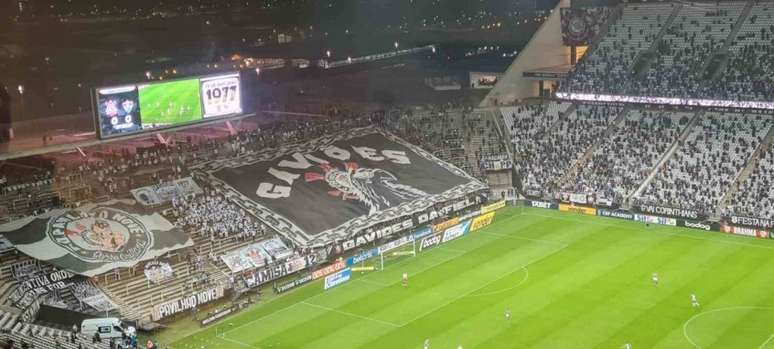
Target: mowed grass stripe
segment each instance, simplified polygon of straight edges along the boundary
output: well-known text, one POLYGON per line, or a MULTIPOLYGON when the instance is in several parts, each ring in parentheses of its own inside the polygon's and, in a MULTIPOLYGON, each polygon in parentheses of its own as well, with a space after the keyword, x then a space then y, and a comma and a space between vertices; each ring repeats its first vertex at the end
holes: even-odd
MULTIPOLYGON (((576 342, 582 347, 601 347, 621 345, 628 342, 638 347, 649 347, 653 345, 642 337, 659 338, 669 332, 671 328, 659 328, 658 324, 663 317, 673 313, 684 317, 690 315, 691 308, 688 302, 688 294, 681 294, 681 288, 691 283, 692 280, 702 278, 701 274, 682 273, 671 268, 687 260, 683 258, 677 258, 671 263, 658 267, 645 262, 653 258, 650 254, 671 244, 676 255, 683 254, 693 261, 711 263, 715 260, 727 256, 729 252, 713 253, 702 246, 691 246, 670 237, 668 244, 660 244, 647 252, 638 256, 625 266, 619 269, 619 273, 607 275, 611 280, 605 288, 611 287, 618 290, 614 293, 608 295, 608 299, 600 303, 593 309, 588 309, 578 314, 572 323, 552 333, 551 338, 576 338, 576 342), (650 322, 631 326, 630 322, 646 313, 657 315, 650 322), (658 286, 651 284, 650 275, 652 271, 658 271, 662 280, 658 286), (680 300, 684 300, 675 304, 666 304, 667 309, 662 309, 665 300, 680 300), (674 247, 683 246, 682 251, 674 247)), ((594 285, 591 290, 597 290, 604 286, 594 285)), ((534 346, 538 348, 547 346, 534 346)))
MULTIPOLYGON (((716 290, 721 293, 711 299, 723 300, 723 303, 712 301, 703 307, 708 311, 718 309, 750 306, 759 308, 750 308, 719 313, 723 317, 723 321, 710 329, 702 331, 700 326, 693 328, 693 337, 709 348, 721 348, 728 347, 732 338, 738 347, 749 347, 756 348, 769 338, 766 332, 774 333, 774 327, 771 320, 774 315, 774 292, 771 292, 771 285, 774 285, 774 273, 769 272, 774 268, 774 260, 771 255, 763 253, 747 253, 735 257, 740 258, 738 265, 724 265, 716 270, 710 277, 716 282, 721 278, 725 278, 729 275, 737 276, 730 280, 722 280, 733 287, 716 290), (770 292, 750 293, 749 290, 766 290, 768 286, 770 292), (734 304, 725 304, 728 300, 733 300, 734 304), (766 317, 770 321, 761 321, 766 317)), ((693 325, 700 325, 703 318, 699 318, 693 325)))
MULTIPOLYGON (((597 280, 606 280, 613 271, 659 242, 655 240, 644 241, 636 235, 618 236, 607 234, 594 234, 573 244, 560 255, 535 266, 532 273, 535 277, 525 287, 522 291, 514 296, 514 301, 521 299, 530 299, 529 304, 522 305, 516 302, 514 321, 518 321, 520 335, 517 340, 520 347, 528 347, 544 338, 542 334, 549 333, 564 326, 574 319, 572 315, 589 311, 616 292, 615 288, 604 287, 594 292, 587 291, 593 286, 598 286, 597 280)), ((509 338, 513 335, 510 331, 498 334, 498 338, 493 338, 483 342, 482 346, 504 342, 504 336, 509 338)), ((610 229, 606 227, 597 227, 601 230, 610 229)))
MULTIPOLYGON (((244 339, 251 347, 294 348, 420 348, 424 338, 431 338, 432 348, 455 348, 460 343, 466 348, 617 348, 630 341, 637 348, 693 348, 682 334, 683 323, 698 313, 691 309, 688 294, 696 292, 704 308, 710 310, 742 303, 765 306, 774 302, 774 246, 771 242, 713 233, 600 218, 533 209, 507 209, 499 212, 493 225, 443 246, 387 265, 387 270, 357 276, 373 283, 353 281, 324 293, 319 282, 284 295, 228 322, 241 327, 227 334, 244 339), (514 288, 507 288, 524 277, 520 264, 530 263, 528 281, 514 288), (400 284, 400 274, 405 270, 410 274, 410 285, 405 290, 400 284), (663 282, 657 288, 650 283, 650 274, 659 271, 663 282), (417 320, 396 328, 379 322, 386 321, 399 325, 412 314, 417 320), (503 313, 506 306, 513 310, 511 325, 504 322, 503 313), (302 305, 295 305, 300 301, 330 307, 333 311, 302 305), (506 290, 491 296, 471 297, 466 295, 506 290)), ((769 338, 769 324, 774 323, 774 312, 750 310, 712 320, 696 319, 695 339, 708 348, 756 348, 769 338)), ((212 338, 213 332, 209 329, 175 344, 176 349, 200 343, 220 348, 248 348, 243 345, 212 338)))
MULTIPOLYGON (((464 335, 453 327, 475 316, 476 314, 485 310, 487 305, 498 303, 501 299, 493 298, 494 299, 472 301, 463 299, 449 305, 442 310, 437 311, 433 316, 428 318, 427 321, 437 325, 433 332, 428 332, 423 336, 438 337, 458 337, 464 335)), ((563 256, 570 256, 570 258, 585 258, 587 255, 581 256, 576 254, 571 251, 573 245, 568 248, 550 256, 550 260, 559 260, 559 268, 563 268, 575 264, 575 260, 566 260, 563 256)), ((384 347, 387 347, 389 342, 392 342, 406 338, 406 335, 392 335, 391 333, 390 338, 382 339, 384 347)), ((591 234, 584 235, 579 233, 583 242, 594 244, 597 239, 591 234)), ((501 319, 504 308, 500 308, 489 317, 495 319, 501 319)), ((524 289, 529 289, 533 283, 531 279, 530 282, 526 283, 524 289)), ((540 266, 547 262, 542 261, 534 265, 540 266)), ((476 337, 480 339, 484 337, 479 333, 476 337)), ((540 290, 535 293, 544 293, 544 290, 540 290)), ((574 244, 582 244, 579 240, 574 244)), ((415 344, 418 338, 413 338, 415 344)), ((516 317, 516 313, 517 309, 513 309, 516 317)), ((406 345, 411 343, 400 343, 406 345)))
MULTIPOLYGON (((474 273, 480 273, 481 269, 469 266, 481 267, 495 256, 506 253, 512 253, 518 246, 528 246, 534 242, 519 240, 513 240, 503 244, 496 241, 491 241, 486 245, 457 258, 453 257, 429 270, 410 277, 410 288, 401 287, 399 280, 403 269, 390 269, 390 273, 394 273, 394 285, 380 289, 364 297, 357 298, 345 297, 338 297, 344 293, 336 291, 344 290, 349 284, 333 290, 330 298, 346 302, 337 306, 333 304, 325 304, 338 310, 397 323, 408 321, 412 315, 421 315, 435 304, 454 299, 460 294, 465 294, 479 287, 479 277, 472 277, 459 272, 474 273)), ((314 325, 319 319, 309 319, 297 325, 293 332, 297 332, 304 328, 314 325)), ((462 246, 471 236, 446 245, 453 247, 462 246)), ((494 276, 502 275, 500 270, 494 276)), ((278 340, 272 338, 269 342, 278 340)))

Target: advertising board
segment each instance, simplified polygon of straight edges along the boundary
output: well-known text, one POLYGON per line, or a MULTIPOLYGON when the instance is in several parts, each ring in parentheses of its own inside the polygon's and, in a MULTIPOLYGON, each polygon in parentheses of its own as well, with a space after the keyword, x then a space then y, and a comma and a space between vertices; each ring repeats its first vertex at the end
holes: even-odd
POLYGON ((325 278, 324 284, 324 288, 326 290, 344 283, 351 279, 352 273, 350 267, 340 271, 333 274, 329 275, 325 278))

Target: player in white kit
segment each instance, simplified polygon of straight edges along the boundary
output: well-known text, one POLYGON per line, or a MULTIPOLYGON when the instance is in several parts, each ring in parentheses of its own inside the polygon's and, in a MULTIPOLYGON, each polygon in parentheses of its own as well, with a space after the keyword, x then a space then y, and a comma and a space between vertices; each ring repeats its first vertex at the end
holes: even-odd
POLYGON ((658 286, 659 282, 659 277, 657 273, 655 271, 652 275, 652 281, 654 285, 658 286))
POLYGON ((405 271, 402 276, 402 283, 405 288, 408 284, 408 275, 405 271))
POLYGON ((692 306, 695 310, 696 309, 700 308, 700 303, 699 303, 697 298, 695 294, 691 294, 691 300, 692 306))
POLYGON ((423 348, 425 349, 429 349, 430 347, 430 341, 428 337, 424 342, 423 348))
POLYGON ((505 313, 505 317, 506 321, 510 321, 511 317, 511 312, 510 308, 506 308, 505 313))

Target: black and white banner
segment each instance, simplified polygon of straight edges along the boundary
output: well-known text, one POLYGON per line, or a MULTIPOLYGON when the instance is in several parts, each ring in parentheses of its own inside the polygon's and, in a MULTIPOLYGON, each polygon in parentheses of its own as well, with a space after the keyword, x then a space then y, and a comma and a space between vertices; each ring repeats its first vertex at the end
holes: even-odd
POLYGON ((174 250, 192 246, 193 242, 190 236, 172 224, 158 213, 144 210, 132 200, 114 200, 97 204, 88 204, 72 209, 56 209, 35 217, 29 217, 0 226, 0 231, 20 251, 38 260, 44 261, 63 269, 87 276, 94 276, 121 267, 130 267, 141 261, 152 259, 174 250))
POLYGON ((285 262, 277 265, 257 270, 251 273, 245 278, 247 282, 247 287, 256 287, 269 282, 283 277, 304 269, 315 263, 313 255, 293 258, 285 262))
POLYGON ((737 225, 759 228, 764 229, 770 229, 774 228, 774 220, 770 219, 760 218, 756 218, 741 216, 730 216, 730 223, 737 225))
POLYGON ((71 289, 74 296, 81 302, 100 312, 108 311, 117 308, 117 306, 104 292, 89 281, 83 281, 72 285, 71 289))
POLYGON ((390 134, 375 128, 362 128, 316 139, 302 144, 286 145, 278 149, 271 149, 234 159, 215 160, 200 167, 210 176, 210 182, 228 195, 230 199, 301 246, 324 246, 333 241, 347 239, 373 226, 426 210, 436 204, 462 198, 471 193, 486 189, 486 185, 453 166, 436 158, 431 154, 390 134))
MULTIPOLYGON (((472 197, 455 200, 437 208, 430 208, 412 216, 408 216, 403 219, 398 220, 393 224, 370 227, 362 231, 356 235, 342 241, 341 242, 342 251, 346 251, 369 244, 416 227, 429 223, 440 217, 447 217, 467 208, 481 203, 484 199, 478 195, 472 197)), ((472 212, 472 214, 477 216, 478 212, 472 212)))
POLYGON ((161 304, 153 307, 151 315, 151 319, 155 321, 192 309, 200 305, 222 298, 224 295, 224 291, 223 287, 219 286, 198 293, 161 304))
POLYGON ((651 205, 646 205, 644 204, 639 207, 639 210, 643 213, 665 216, 688 219, 700 219, 701 216, 699 212, 695 210, 673 208, 651 205))
POLYGON ((144 273, 148 281, 149 281, 155 284, 160 284, 166 281, 174 279, 174 272, 171 265, 169 263, 160 261, 150 261, 145 265, 144 269, 144 273))

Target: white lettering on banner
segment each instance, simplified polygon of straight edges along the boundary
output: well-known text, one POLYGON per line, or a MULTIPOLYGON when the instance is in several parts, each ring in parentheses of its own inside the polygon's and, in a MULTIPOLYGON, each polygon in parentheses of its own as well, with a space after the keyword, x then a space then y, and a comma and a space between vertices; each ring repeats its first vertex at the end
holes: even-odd
MULTIPOLYGON (((287 184, 285 185, 263 182, 259 184, 256 190, 256 195, 262 198, 271 199, 285 198, 290 196, 294 181, 300 177, 300 174, 293 173, 280 169, 270 167, 267 171, 269 175, 287 184)), ((396 164, 407 165, 411 164, 410 160, 404 151, 394 150, 377 150, 372 148, 352 146, 352 150, 362 158, 370 161, 379 162, 387 160, 396 164)), ((312 160, 318 164, 329 164, 327 160, 308 154, 294 153, 291 160, 285 159, 278 162, 277 166, 284 169, 301 170, 305 170, 313 166, 312 160)), ((344 149, 333 146, 329 146, 322 150, 326 157, 341 161, 350 160, 352 153, 344 149)))
POLYGON ((546 209, 550 209, 551 207, 551 203, 547 202, 539 201, 531 201, 531 206, 533 207, 546 209))
POLYGON ((324 289, 328 289, 339 285, 350 280, 351 278, 351 271, 350 267, 340 271, 336 273, 330 275, 325 278, 324 283, 324 289))
POLYGON ((697 229, 701 229, 704 230, 709 231, 711 230, 711 226, 703 223, 698 222, 694 222, 686 221, 684 223, 686 227, 697 229))
POLYGON ((466 231, 471 221, 465 221, 454 226, 448 229, 444 232, 442 242, 446 243, 451 240, 458 238, 463 235, 466 231))
POLYGON ((665 207, 650 205, 641 205, 640 209, 646 213, 658 214, 662 215, 673 216, 684 218, 688 218, 695 219, 699 217, 699 213, 697 211, 691 210, 673 208, 665 207))
POLYGON ((420 251, 421 251, 430 247, 440 244, 442 238, 442 234, 435 234, 437 235, 430 236, 423 239, 420 244, 420 251))
POLYGON ((409 235, 405 236, 396 240, 389 242, 379 247, 379 253, 382 254, 407 244, 414 241, 414 234, 409 235))
POLYGON ((196 307, 223 297, 224 293, 224 289, 221 287, 216 287, 190 296, 170 301, 154 307, 152 314, 152 319, 155 321, 196 307))
POLYGON ((571 202, 573 202, 581 204, 586 204, 587 202, 587 198, 586 194, 579 194, 571 193, 569 196, 571 202))
POLYGON ((767 219, 755 218, 740 216, 732 216, 730 221, 734 224, 744 225, 747 226, 751 226, 768 229, 774 227, 774 220, 767 219))
POLYGON ((414 226, 413 222, 411 218, 408 218, 401 222, 374 230, 370 228, 366 230, 366 232, 351 239, 342 242, 342 249, 345 251, 373 242, 380 239, 411 228, 414 226))

